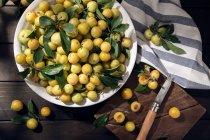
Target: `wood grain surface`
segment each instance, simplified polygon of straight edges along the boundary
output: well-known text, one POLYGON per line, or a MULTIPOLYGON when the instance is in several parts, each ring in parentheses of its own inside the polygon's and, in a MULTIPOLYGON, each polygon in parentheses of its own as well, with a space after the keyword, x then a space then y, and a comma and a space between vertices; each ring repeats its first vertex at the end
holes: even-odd
MULTIPOLYGON (((191 128, 202 116, 206 110, 194 99, 179 86, 173 82, 167 94, 166 99, 162 104, 149 134, 149 139, 157 139, 166 138, 172 140, 182 139, 191 128), (178 107, 181 112, 181 117, 178 119, 172 119, 168 114, 168 112, 171 107, 178 107)), ((135 140, 141 127, 144 120, 157 94, 152 91, 148 93, 142 93, 134 92, 135 96, 131 100, 127 101, 123 100, 119 93, 114 96, 110 99, 108 101, 99 111, 95 116, 97 118, 103 114, 111 111, 106 127, 116 135, 119 139, 124 140, 135 140), (126 131, 123 124, 118 124, 113 118, 115 112, 122 111, 126 117, 126 121, 133 121, 136 125, 137 129, 134 133, 130 133, 126 131), (137 100, 143 105, 138 113, 133 113, 130 109, 130 102, 137 100)), ((126 87, 130 87, 134 88, 138 83, 137 78, 137 73, 133 72, 131 76, 125 86, 126 87)), ((164 80, 162 77, 160 80, 160 84, 162 84, 164 80)))
MULTIPOLYGON (((61 107, 50 103, 44 100, 35 94, 24 82, 17 74, 17 69, 14 61, 13 50, 13 39, 16 26, 19 18, 16 15, 16 7, 10 5, 0 9, 0 79, 0 140, 11 140, 18 139, 22 140, 24 139, 28 140, 41 139, 39 140, 45 139, 49 140, 56 139, 65 139, 78 140, 82 139, 91 140, 97 139, 98 140, 115 140, 119 139, 116 137, 106 129, 94 129, 92 123, 94 119, 94 115, 106 102, 101 103, 95 106, 81 109, 76 109, 61 107), (14 99, 21 99, 25 104, 30 98, 34 100, 38 108, 41 108, 43 106, 47 106, 51 107, 54 113, 53 117, 49 119, 41 118, 42 129, 37 132, 29 131, 24 125, 15 125, 11 123, 10 119, 17 114, 10 110, 10 102, 14 99)), ((181 0, 183 7, 193 18, 201 32, 201 34, 203 41, 203 59, 206 64, 210 67, 210 42, 209 38, 210 28, 210 20, 208 20, 210 17, 210 4, 209 0, 181 0)), ((192 90, 188 89, 187 92, 194 98, 204 107, 208 110, 205 114, 198 122, 188 133, 184 138, 184 140, 190 140, 194 139, 209 140, 210 138, 209 131, 210 133, 210 112, 208 111, 210 108, 210 91, 202 90, 192 90)), ((199 114, 197 113, 192 115, 199 114)), ((190 118, 188 118, 190 122, 190 118)))

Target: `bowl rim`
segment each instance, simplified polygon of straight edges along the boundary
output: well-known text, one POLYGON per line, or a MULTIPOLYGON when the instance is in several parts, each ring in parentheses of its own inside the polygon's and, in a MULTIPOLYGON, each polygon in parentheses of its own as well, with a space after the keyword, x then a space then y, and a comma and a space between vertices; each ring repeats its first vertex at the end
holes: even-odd
MULTIPOLYGON (((109 93, 110 91, 111 93, 105 97, 102 98, 103 95, 99 95, 100 97, 100 99, 94 102, 90 101, 89 99, 83 100, 86 103, 78 104, 74 103, 66 104, 60 101, 58 102, 55 96, 48 95, 45 88, 40 86, 40 85, 29 80, 28 78, 24 79, 24 80, 29 87, 34 92, 39 96, 45 100, 54 104, 61 106, 73 108, 77 108, 86 107, 90 106, 95 105, 102 102, 106 100, 118 92, 123 86, 126 83, 132 72, 134 67, 137 55, 137 39, 135 29, 133 23, 125 9, 122 7, 120 3, 116 1, 114 5, 114 7, 118 7, 123 16, 123 21, 124 21, 126 17, 126 23, 130 24, 129 25, 129 29, 127 30, 130 30, 129 35, 131 36, 133 43, 132 47, 130 50, 130 54, 132 49, 132 53, 130 57, 128 65, 126 66, 126 72, 128 72, 128 75, 124 75, 123 77, 124 77, 120 85, 117 89, 109 89, 109 93), (86 101, 86 100, 89 100, 87 104, 86 101), (52 97, 55 99, 53 100, 52 101, 52 97), (129 71, 127 71, 127 70, 129 67, 129 71), (44 92, 44 94, 40 93, 43 92, 44 92), (35 90, 38 89, 40 90, 35 90)), ((18 33, 25 27, 24 24, 26 23, 25 20, 25 16, 27 11, 36 9, 38 5, 42 0, 38 0, 34 1, 27 7, 19 20, 15 31, 13 48, 14 54, 14 59, 18 52, 18 47, 20 51, 20 47, 22 46, 18 40, 18 33)), ((15 62, 18 69, 18 71, 20 71, 24 70, 24 67, 23 67, 15 62)), ((53 0, 45 0, 48 1, 48 2, 53 0)), ((106 93, 105 93, 103 94, 108 94, 106 93)))

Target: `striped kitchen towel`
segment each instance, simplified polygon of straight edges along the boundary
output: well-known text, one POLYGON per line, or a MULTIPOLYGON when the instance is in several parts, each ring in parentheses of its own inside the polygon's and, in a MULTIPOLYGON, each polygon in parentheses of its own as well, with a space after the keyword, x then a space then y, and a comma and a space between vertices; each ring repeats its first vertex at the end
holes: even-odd
POLYGON ((198 29, 192 18, 182 9, 179 0, 123 0, 122 5, 126 10, 130 16, 134 24, 135 29, 137 34, 137 41, 139 46, 138 50, 137 63, 144 62, 154 67, 160 71, 166 76, 170 74, 174 78, 174 82, 185 88, 198 89, 210 89, 210 73, 209 69, 202 60, 202 46, 201 37, 198 29), (144 31, 155 21, 159 21, 163 23, 169 23, 174 24, 175 31, 174 32, 181 42, 180 44, 174 44, 177 46, 185 50, 186 54, 181 55, 177 55, 170 51, 166 51, 163 47, 158 47, 148 41, 144 39, 143 35, 144 31))

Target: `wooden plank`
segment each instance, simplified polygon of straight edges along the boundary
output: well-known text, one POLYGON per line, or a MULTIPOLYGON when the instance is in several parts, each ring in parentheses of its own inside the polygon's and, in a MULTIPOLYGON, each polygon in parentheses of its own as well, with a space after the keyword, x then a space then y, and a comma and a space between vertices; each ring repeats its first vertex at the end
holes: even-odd
POLYGON ((0 49, 1 47, 0 56, 0 81, 23 81, 21 77, 18 75, 18 71, 16 66, 15 61, 13 50, 13 44, 1 44, 0 49))
POLYGON ((16 12, 16 7, 10 6, 6 6, 1 8, 0 9, 0 34, 1 32, 0 42, 6 43, 10 42, 11 44, 13 41, 14 35, 17 23, 19 19, 19 17, 17 17, 16 12))
MULTIPOLYGON (((0 120, 9 120, 16 115, 17 115, 17 113, 13 111, 11 111, 10 107, 11 101, 15 99, 19 99, 25 103, 26 105, 30 98, 34 101, 37 106, 37 107, 39 111, 41 107, 45 106, 49 106, 52 110, 54 112, 52 116, 51 117, 52 120, 57 120, 76 119, 90 121, 94 120, 93 116, 97 111, 103 104, 104 103, 100 104, 97 105, 84 108, 68 108, 60 106, 58 106, 46 101, 40 97, 35 93, 23 82, 0 82, 0 120)), ((46 118, 42 118, 40 119, 44 119, 46 118)))
POLYGON ((63 121, 42 121, 41 123, 41 127, 36 131, 28 130, 25 125, 17 125, 10 123, 12 122, 5 121, 1 121, 0 124, 0 139, 3 140, 54 140, 59 140, 57 139, 66 140, 83 140, 81 139, 90 140, 98 139, 103 140, 117 140, 117 139, 113 134, 109 133, 107 129, 94 129, 92 123, 82 122, 83 121, 70 120, 67 120, 63 121))
MULTIPOLYGON (((153 140, 161 139, 174 140, 179 140, 183 138, 183 137, 195 123, 199 119, 200 115, 200 113, 203 113, 200 105, 199 105, 194 106, 194 107, 182 110, 182 114, 181 118, 177 119, 178 120, 173 119, 167 115, 160 117, 158 117, 156 118, 149 135, 148 138, 148 139, 153 140), (194 119, 195 117, 196 119, 196 120, 194 119), (195 112, 197 113, 192 113, 195 112)), ((138 132, 139 132, 139 129, 133 133, 130 133, 126 131, 123 125, 109 124, 106 127, 116 135, 119 139, 124 140, 135 140, 136 137, 138 132)), ((139 127, 139 124, 136 125, 139 127)), ((141 128, 141 123, 140 126, 141 128)))
MULTIPOLYGON (((15 125, 13 124, 9 121, 1 121, 0 124, 0 138, 1 140, 10 139, 21 140, 26 139, 26 140, 30 139, 31 140, 44 139, 55 140, 59 139, 66 140, 64 139, 79 140, 83 139, 88 140, 92 140, 96 139, 105 140, 117 140, 117 138, 105 129, 94 129, 92 125, 92 124, 74 120, 66 120, 64 121, 42 121, 41 123, 43 128, 42 132, 36 132, 29 130, 23 125, 15 125)), ((210 133, 210 121, 204 120, 200 120, 192 129, 183 139, 184 140, 209 140, 210 138, 209 131, 210 133)))

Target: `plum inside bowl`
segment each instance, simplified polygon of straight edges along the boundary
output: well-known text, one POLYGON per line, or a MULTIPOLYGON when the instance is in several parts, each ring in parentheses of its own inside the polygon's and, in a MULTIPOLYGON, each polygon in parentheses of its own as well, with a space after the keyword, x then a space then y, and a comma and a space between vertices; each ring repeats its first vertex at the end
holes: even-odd
MULTIPOLYGON (((25 79, 26 84, 38 95, 44 99, 50 102, 61 106, 72 107, 82 107, 94 105, 103 101, 109 98, 113 95, 122 87, 129 77, 133 69, 135 62, 137 54, 137 42, 135 30, 132 22, 129 16, 124 8, 117 2, 115 2, 114 7, 117 7, 120 11, 122 15, 123 19, 123 23, 125 23, 129 24, 129 28, 126 30, 125 35, 126 37, 130 37, 131 38, 133 43, 131 48, 130 50, 130 54, 131 54, 129 59, 126 59, 125 66, 126 64, 126 71, 124 75, 122 76, 124 80, 119 81, 119 87, 116 89, 105 88, 99 95, 97 100, 93 102, 87 98, 83 99, 82 103, 79 104, 71 103, 66 104, 57 99, 55 96, 52 96, 47 93, 45 88, 40 85, 39 84, 32 81, 28 78, 25 79)), ((30 4, 21 17, 19 21, 15 32, 14 41, 14 54, 15 56, 21 52, 21 47, 25 47, 18 41, 18 33, 23 29, 31 28, 31 26, 26 21, 25 16, 27 11, 36 10, 38 10, 38 6, 41 1, 42 0, 36 0, 30 4)), ((23 71, 24 67, 16 63, 17 67, 19 71, 23 71)), ((50 3, 54 3, 54 0, 46 0, 50 3)))

